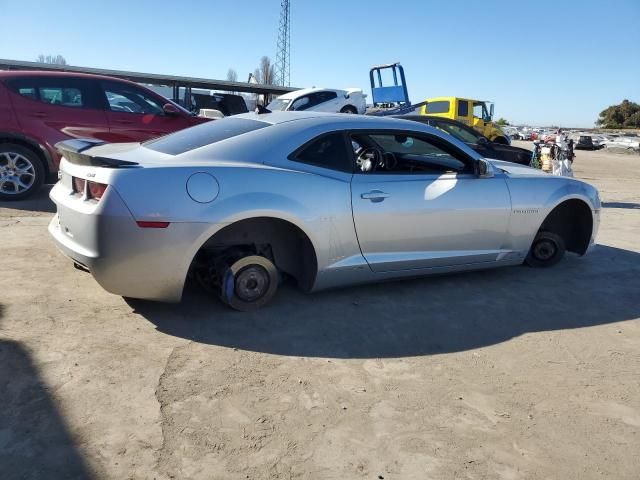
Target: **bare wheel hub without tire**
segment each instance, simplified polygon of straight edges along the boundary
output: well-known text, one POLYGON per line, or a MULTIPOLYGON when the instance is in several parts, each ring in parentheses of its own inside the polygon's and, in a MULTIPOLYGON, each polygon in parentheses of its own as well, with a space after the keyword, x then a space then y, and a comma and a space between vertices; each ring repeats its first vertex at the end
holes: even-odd
POLYGON ((538 259, 542 261, 546 261, 552 258, 557 252, 557 248, 554 242, 550 240, 546 239, 542 239, 535 244, 533 248, 533 255, 538 259))
POLYGON ((235 294, 243 301, 248 302, 252 302, 260 298, 268 291, 270 283, 269 274, 264 268, 258 265, 251 265, 241 270, 237 275, 235 281, 235 294))
POLYGON ((17 152, 0 152, 0 192, 9 195, 22 193, 32 187, 35 181, 36 177, 35 167, 29 159, 17 152))
POLYGON ((238 259, 228 266, 220 278, 220 298, 232 308, 241 311, 253 311, 268 303, 276 293, 279 281, 278 269, 270 259, 259 255, 249 255, 238 259))

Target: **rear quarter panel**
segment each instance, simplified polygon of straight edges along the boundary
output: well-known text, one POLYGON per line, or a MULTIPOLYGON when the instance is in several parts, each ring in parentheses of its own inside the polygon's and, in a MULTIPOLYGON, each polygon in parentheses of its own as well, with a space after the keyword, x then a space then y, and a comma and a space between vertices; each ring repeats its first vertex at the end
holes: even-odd
MULTIPOLYGON (((285 220, 299 227, 308 236, 316 251, 319 271, 341 263, 359 263, 362 259, 356 237, 351 211, 350 175, 339 178, 292 170, 258 165, 240 165, 231 162, 226 166, 219 166, 150 168, 121 171, 113 181, 115 187, 136 220, 161 220, 176 223, 205 223, 209 226, 194 242, 189 261, 207 240, 226 225, 248 218, 269 217, 285 220), (198 203, 191 199, 186 190, 187 179, 195 172, 205 172, 216 178, 219 186, 219 194, 211 203, 198 203)), ((189 264, 184 264, 185 274, 189 264)))

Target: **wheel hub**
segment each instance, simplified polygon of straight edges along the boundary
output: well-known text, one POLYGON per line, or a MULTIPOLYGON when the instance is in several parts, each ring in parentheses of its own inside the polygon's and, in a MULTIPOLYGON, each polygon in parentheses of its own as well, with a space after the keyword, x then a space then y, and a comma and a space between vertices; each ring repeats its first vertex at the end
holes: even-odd
POLYGON ((32 187, 35 181, 35 168, 29 159, 19 153, 13 152, 2 152, 0 155, 0 193, 9 194, 18 194, 23 192, 32 187))
POLYGON ((246 302, 252 302, 257 300, 265 294, 269 288, 270 282, 268 272, 262 267, 258 265, 250 265, 241 270, 236 276, 235 285, 235 293, 237 297, 246 302))
POLYGON ((540 260, 546 261, 552 258, 555 254, 557 250, 556 245, 552 241, 548 240, 541 240, 535 245, 534 250, 534 255, 540 260))

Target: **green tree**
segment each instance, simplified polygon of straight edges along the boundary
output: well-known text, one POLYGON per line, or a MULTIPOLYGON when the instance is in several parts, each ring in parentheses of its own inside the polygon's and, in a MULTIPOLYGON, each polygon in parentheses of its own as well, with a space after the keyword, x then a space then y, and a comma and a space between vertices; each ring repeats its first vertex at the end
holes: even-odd
POLYGON ((511 124, 505 119, 501 117, 501 118, 498 119, 496 123, 499 125, 503 126, 507 126, 511 124))
POLYGON ((640 111, 636 111, 636 112, 629 116, 624 122, 624 126, 630 128, 640 128, 640 111))
POLYGON ((621 104, 610 106, 601 112, 597 121, 596 122, 597 125, 604 128, 621 128, 625 127, 632 128, 640 128, 640 105, 625 99, 621 104))

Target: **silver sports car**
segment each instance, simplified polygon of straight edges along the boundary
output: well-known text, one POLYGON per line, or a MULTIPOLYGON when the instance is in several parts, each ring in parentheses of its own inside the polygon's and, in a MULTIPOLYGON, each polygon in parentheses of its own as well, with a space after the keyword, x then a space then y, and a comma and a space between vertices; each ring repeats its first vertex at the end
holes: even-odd
POLYGON ((90 271, 101 286, 117 295, 162 301, 180 301, 186 280, 194 279, 236 310, 252 310, 269 302, 283 279, 291 278, 306 292, 349 284, 519 264, 541 267, 557 264, 567 250, 583 256, 593 244, 599 223, 600 201, 596 188, 575 179, 551 176, 531 168, 484 158, 449 135, 417 122, 389 118, 303 112, 240 115, 210 122, 141 144, 104 144, 89 140, 70 140, 57 145, 63 156, 60 180, 50 193, 58 211, 48 228, 59 248, 81 268, 90 271))

